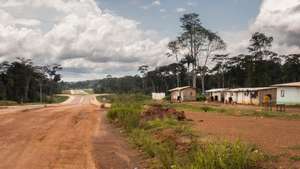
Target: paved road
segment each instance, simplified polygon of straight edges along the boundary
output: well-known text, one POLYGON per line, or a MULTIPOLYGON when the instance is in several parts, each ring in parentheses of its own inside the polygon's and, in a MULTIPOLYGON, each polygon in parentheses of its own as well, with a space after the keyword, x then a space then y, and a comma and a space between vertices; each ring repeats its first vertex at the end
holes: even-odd
POLYGON ((46 107, 16 107, 8 109, 2 109, 0 112, 0 169, 66 169, 92 169, 96 168, 107 169, 117 169, 132 168, 138 165, 136 161, 138 154, 133 150, 129 149, 127 143, 104 121, 105 112, 101 109, 94 95, 71 96, 73 97, 63 104, 54 105, 46 107))

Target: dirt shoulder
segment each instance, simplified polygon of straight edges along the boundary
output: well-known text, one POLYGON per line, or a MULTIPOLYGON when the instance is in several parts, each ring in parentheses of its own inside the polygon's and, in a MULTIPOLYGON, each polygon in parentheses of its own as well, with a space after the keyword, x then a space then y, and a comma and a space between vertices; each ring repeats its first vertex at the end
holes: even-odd
POLYGON ((141 153, 136 150, 132 145, 128 144, 128 142, 125 138, 121 133, 121 129, 117 128, 111 124, 109 124, 105 116, 102 112, 99 117, 100 124, 97 128, 95 137, 93 139, 93 155, 95 159, 95 163, 97 168, 102 169, 123 169, 146 168, 145 159, 141 153))

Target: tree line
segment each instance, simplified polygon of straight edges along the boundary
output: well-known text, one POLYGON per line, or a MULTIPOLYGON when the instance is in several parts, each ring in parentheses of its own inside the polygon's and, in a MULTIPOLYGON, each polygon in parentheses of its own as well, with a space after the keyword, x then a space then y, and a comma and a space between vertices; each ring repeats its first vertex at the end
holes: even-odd
POLYGON ((20 102, 18 103, 26 102, 47 101, 49 97, 58 92, 59 92, 58 83, 61 79, 61 75, 58 72, 63 69, 60 65, 56 64, 52 65, 40 66, 34 65, 31 59, 19 58, 12 62, 5 61, 0 64, 0 100, 10 100, 20 102))
POLYGON ((181 33, 173 40, 168 45, 169 52, 165 56, 174 58, 174 62, 168 65, 151 68, 147 65, 141 65, 138 69, 139 75, 133 76, 128 76, 120 78, 113 78, 109 76, 101 80, 89 81, 69 84, 65 83, 64 88, 92 88, 99 92, 143 92, 147 93, 156 92, 165 92, 172 88, 189 85, 195 88, 202 93, 207 89, 216 88, 255 87, 268 86, 272 84, 300 81, 300 54, 279 54, 271 50, 274 39, 261 32, 255 32, 250 38, 248 52, 237 55, 225 54, 226 44, 220 36, 216 33, 203 26, 201 22, 198 14, 193 13, 184 15, 180 18, 181 28, 181 33))

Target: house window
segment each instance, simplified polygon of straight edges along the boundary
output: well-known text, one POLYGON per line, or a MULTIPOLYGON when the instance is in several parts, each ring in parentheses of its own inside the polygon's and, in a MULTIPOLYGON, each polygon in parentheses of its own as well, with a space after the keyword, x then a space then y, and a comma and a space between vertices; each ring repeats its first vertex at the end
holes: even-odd
POLYGON ((285 97, 285 90, 281 90, 281 97, 285 97))

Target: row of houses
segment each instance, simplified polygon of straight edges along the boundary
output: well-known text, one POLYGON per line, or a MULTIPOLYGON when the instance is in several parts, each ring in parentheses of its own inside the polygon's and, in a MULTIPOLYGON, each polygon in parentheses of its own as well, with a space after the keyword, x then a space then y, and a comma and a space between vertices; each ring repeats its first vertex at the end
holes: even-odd
POLYGON ((280 84, 273 85, 269 87, 251 88, 238 88, 230 89, 226 88, 222 89, 215 89, 207 90, 206 93, 208 100, 210 101, 226 103, 237 104, 263 105, 267 101, 273 104, 296 105, 300 104, 300 82, 296 82, 292 83, 280 84))

